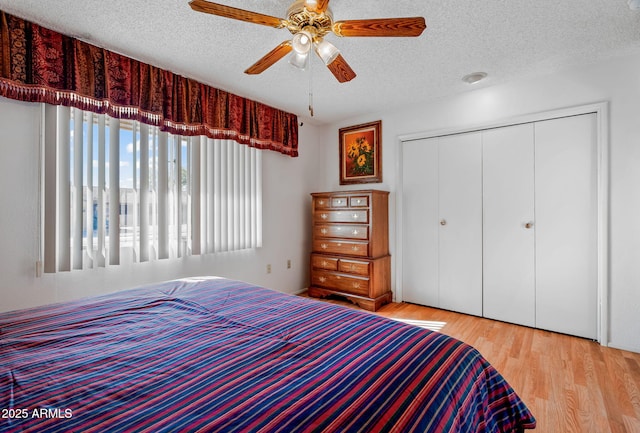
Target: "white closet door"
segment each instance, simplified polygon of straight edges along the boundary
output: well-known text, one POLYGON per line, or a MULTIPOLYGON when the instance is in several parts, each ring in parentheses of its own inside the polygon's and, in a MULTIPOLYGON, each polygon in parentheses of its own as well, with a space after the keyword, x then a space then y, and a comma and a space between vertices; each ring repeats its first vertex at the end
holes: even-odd
POLYGON ((597 183, 596 168, 596 114, 589 114, 535 123, 536 154, 535 160, 536 168, 535 192, 536 214, 536 327, 594 339, 597 337, 597 183))
POLYGON ((483 313, 484 317, 535 327, 535 264, 534 233, 535 229, 534 212, 534 130, 533 123, 484 131, 483 138, 484 220, 483 225, 483 313))
POLYGON ((442 137, 439 142, 439 198, 438 202, 439 212, 439 286, 440 308, 476 315, 482 315, 482 151, 481 132, 442 137))
POLYGON ((438 249, 438 149, 438 138, 406 142, 402 143, 403 161, 403 177, 402 181, 403 195, 403 223, 402 227, 403 247, 402 295, 404 301, 437 307, 439 306, 438 249))

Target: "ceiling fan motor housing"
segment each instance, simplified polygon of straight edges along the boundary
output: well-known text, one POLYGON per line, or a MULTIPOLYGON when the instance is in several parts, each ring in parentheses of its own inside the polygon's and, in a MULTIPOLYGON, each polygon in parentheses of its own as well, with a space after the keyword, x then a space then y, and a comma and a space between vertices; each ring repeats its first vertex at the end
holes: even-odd
POLYGON ((313 35, 315 40, 322 37, 331 31, 333 23, 333 18, 330 9, 320 13, 308 10, 305 6, 305 0, 296 0, 289 8, 287 12, 288 29, 294 35, 304 29, 313 35))

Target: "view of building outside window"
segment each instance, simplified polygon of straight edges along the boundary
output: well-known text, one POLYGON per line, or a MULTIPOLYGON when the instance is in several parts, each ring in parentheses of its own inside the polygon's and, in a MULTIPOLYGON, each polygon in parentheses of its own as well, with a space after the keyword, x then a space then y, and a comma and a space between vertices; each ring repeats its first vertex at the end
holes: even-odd
MULTIPOLYGON (((141 209, 139 192, 141 187, 140 125, 137 121, 119 120, 116 128, 111 125, 111 119, 106 116, 102 138, 96 114, 73 110, 82 115, 82 119, 76 120, 72 114, 70 122, 71 137, 70 150, 71 179, 74 180, 74 171, 80 167, 74 157, 74 127, 77 120, 82 122, 82 180, 83 207, 81 221, 74 221, 73 224, 82 224, 83 248, 86 255, 93 257, 101 248, 105 257, 112 225, 110 219, 110 204, 111 164, 118 165, 119 187, 119 225, 121 253, 137 255, 136 251, 139 244, 141 218, 140 212, 147 212, 149 228, 148 233, 152 259, 157 257, 158 223, 158 191, 159 155, 159 131, 157 127, 148 127, 148 204, 146 210, 141 209), (114 142, 109 134, 119 134, 119 160, 112 162, 110 145, 114 142), (103 241, 100 240, 100 230, 104 230, 103 241), (104 189, 100 191, 100 185, 104 185, 104 189), (100 140, 105 140, 101 147, 100 140)), ((167 204, 168 232, 178 234, 170 248, 173 252, 172 256, 188 247, 189 231, 187 222, 190 217, 190 191, 189 173, 190 145, 187 138, 169 134, 167 158, 167 187, 168 195, 167 204)), ((72 186, 72 204, 75 190, 72 186)))

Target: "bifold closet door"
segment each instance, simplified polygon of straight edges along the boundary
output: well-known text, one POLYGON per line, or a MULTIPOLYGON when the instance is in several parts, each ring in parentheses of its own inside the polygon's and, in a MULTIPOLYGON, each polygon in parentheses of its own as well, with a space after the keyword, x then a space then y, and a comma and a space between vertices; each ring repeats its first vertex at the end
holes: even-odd
POLYGON ((441 308, 479 316, 482 316, 482 137, 480 132, 441 137, 439 141, 439 195, 438 200, 439 222, 439 295, 441 308))
POLYGON ((476 315, 482 315, 482 174, 481 133, 472 133, 413 141, 403 143, 403 269, 402 274, 403 300, 420 304, 476 315))
POLYGON ((534 124, 526 124, 489 130, 483 133, 483 278, 483 313, 485 317, 532 327, 535 326, 535 242, 534 177, 534 124))
POLYGON ((597 201, 596 114, 575 116, 535 123, 535 169, 536 173, 535 192, 536 220, 536 327, 593 339, 597 338, 597 201))
POLYGON ((402 296, 404 301, 424 305, 438 307, 440 303, 439 295, 438 208, 438 148, 439 138, 432 138, 406 142, 402 143, 403 155, 403 247, 402 296))

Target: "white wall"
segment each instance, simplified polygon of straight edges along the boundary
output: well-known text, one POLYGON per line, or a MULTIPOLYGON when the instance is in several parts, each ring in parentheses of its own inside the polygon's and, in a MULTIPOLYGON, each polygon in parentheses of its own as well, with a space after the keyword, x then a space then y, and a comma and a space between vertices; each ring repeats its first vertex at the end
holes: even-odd
POLYGON ((263 152, 263 247, 259 249, 138 264, 116 266, 100 269, 49 274, 36 279, 35 264, 38 259, 39 232, 38 221, 38 176, 39 104, 22 103, 0 97, 0 312, 100 294, 162 280, 199 275, 217 275, 247 281, 293 294, 305 288, 308 280, 308 260, 310 248, 310 193, 316 190, 322 179, 317 165, 322 151, 319 128, 307 124, 299 130, 300 157, 292 158, 270 151, 263 152), (292 259, 292 268, 287 270, 286 263, 288 259, 292 259), (272 264, 272 272, 267 275, 266 264, 272 264))
MULTIPOLYGON (((604 338, 611 346, 640 352, 640 225, 637 220, 640 213, 640 54, 628 54, 588 66, 540 77, 529 78, 459 94, 423 104, 352 119, 327 127, 323 133, 325 142, 337 143, 338 128, 345 126, 382 119, 383 139, 383 183, 369 186, 391 191, 390 229, 391 253, 395 254, 395 204, 398 137, 406 134, 447 129, 460 129, 498 122, 514 117, 602 101, 610 102, 610 239, 609 338, 604 338)), ((324 183, 327 190, 340 189, 338 177, 338 152, 326 153, 328 171, 324 183)), ((395 266, 392 281, 395 290, 395 266)))

